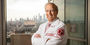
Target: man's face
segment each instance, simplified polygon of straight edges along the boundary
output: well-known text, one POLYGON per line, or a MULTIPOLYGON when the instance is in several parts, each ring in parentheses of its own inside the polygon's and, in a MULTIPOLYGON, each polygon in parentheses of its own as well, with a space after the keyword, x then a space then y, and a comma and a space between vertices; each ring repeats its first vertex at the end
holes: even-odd
POLYGON ((55 19, 57 18, 57 13, 58 13, 53 6, 54 5, 48 4, 45 8, 47 18, 49 22, 51 22, 55 19))

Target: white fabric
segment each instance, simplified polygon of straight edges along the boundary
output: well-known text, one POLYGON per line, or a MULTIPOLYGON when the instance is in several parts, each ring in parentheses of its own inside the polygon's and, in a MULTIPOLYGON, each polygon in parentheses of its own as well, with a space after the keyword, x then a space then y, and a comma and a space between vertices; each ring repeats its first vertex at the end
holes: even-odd
POLYGON ((65 34, 63 36, 61 36, 59 38, 57 38, 57 31, 60 28, 64 27, 64 23, 58 19, 56 19, 55 21, 53 21, 49 28, 46 30, 46 32, 45 32, 45 29, 48 22, 44 23, 39 26, 39 28, 37 32, 33 34, 33 36, 32 36, 32 45, 65 45, 67 41, 67 38, 65 37, 65 34), (35 34, 40 34, 41 35, 41 38, 36 38, 34 37, 35 34), (54 34, 54 36, 46 36, 47 33, 51 33, 54 34), (50 40, 48 40, 49 38, 50 40), (48 40, 48 41, 47 40, 48 40))

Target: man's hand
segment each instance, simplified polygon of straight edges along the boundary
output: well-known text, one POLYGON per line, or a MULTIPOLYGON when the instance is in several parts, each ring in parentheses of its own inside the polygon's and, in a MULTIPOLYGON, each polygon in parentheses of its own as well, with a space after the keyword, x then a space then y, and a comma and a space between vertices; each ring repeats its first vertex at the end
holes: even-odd
POLYGON ((41 35, 39 34, 35 34, 34 37, 37 38, 41 38, 41 35))

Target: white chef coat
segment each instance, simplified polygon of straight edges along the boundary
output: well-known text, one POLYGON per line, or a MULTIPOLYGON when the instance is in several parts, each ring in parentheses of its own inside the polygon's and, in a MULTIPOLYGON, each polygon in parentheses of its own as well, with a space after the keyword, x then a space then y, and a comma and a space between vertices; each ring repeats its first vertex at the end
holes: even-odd
POLYGON ((57 20, 56 18, 53 22, 52 21, 50 26, 46 31, 45 33, 45 30, 48 23, 48 21, 40 25, 38 31, 37 29, 36 33, 33 34, 32 39, 32 45, 65 45, 67 41, 67 39, 65 35, 65 31, 64 27, 65 25, 62 21, 57 18, 57 20), (40 34, 41 36, 41 38, 35 38, 34 35, 36 34, 40 34), (49 40, 48 41, 48 39, 49 39, 49 40))

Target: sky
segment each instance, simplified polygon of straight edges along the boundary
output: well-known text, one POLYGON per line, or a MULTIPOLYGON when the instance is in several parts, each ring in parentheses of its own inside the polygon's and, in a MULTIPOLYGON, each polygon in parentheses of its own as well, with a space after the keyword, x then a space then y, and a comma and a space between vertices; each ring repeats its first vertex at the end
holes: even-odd
POLYGON ((39 13, 42 17, 43 14, 45 14, 45 12, 44 8, 45 4, 49 1, 47 0, 7 0, 7 21, 12 20, 10 19, 15 20, 15 19, 19 20, 21 18, 25 19, 29 18, 33 18, 33 16, 37 16, 39 13))

